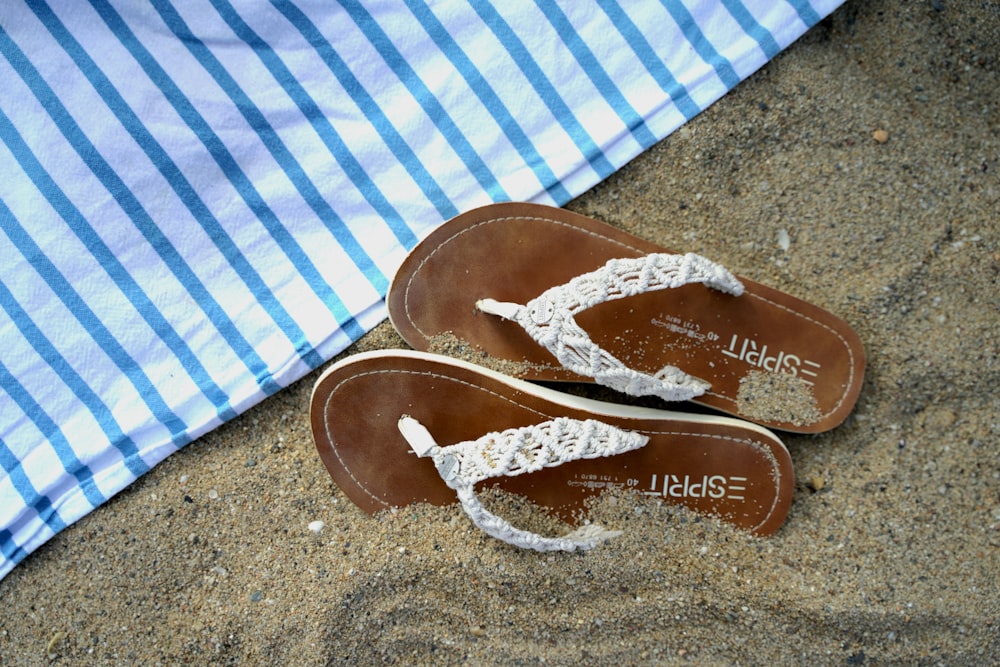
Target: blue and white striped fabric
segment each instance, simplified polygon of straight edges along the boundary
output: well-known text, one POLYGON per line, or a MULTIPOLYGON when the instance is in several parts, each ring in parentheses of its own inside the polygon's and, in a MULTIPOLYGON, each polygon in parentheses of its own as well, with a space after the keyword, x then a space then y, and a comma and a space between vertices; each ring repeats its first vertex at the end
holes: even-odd
POLYGON ((0 491, 0 577, 57 532, 92 510, 173 452, 323 363, 384 318, 382 298, 396 266, 421 236, 460 210, 497 200, 530 200, 560 205, 591 187, 712 103, 840 4, 840 0, 663 0, 659 2, 470 2, 273 0, 269 3, 208 0, 129 2, 122 0, 5 0, 0 6, 0 491))

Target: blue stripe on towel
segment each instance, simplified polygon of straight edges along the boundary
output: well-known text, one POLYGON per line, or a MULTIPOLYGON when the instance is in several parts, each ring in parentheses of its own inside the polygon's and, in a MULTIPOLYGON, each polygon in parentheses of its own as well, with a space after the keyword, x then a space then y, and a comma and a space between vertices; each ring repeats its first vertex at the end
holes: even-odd
POLYGON ((440 21, 422 0, 406 0, 407 6, 435 44, 460 74, 493 119, 500 130, 537 177, 539 183, 559 205, 568 202, 572 197, 553 172, 502 99, 440 21))
MULTIPOLYGON (((128 352, 49 258, 19 225, 4 224, 4 230, 25 257, 30 257, 35 270, 66 308, 73 315, 112 362, 128 379, 156 418, 168 428, 175 442, 182 445, 190 441, 186 425, 169 406, 141 366, 128 352)), ((19 163, 54 208, 58 208, 67 202, 63 197, 45 186, 51 179, 20 139, 6 115, 0 113, 0 135, 19 163)), ((11 212, 4 204, 0 212, 0 222, 7 223, 15 220, 11 212)), ((0 50, 4 47, 5 35, 0 28, 0 50)), ((73 219, 73 214, 65 214, 63 219, 73 219)))
MULTIPOLYGON (((45 336, 4 285, 0 282, 0 306, 7 314, 38 356, 44 361, 95 419, 112 446, 121 454, 123 462, 132 474, 139 476, 149 470, 132 438, 123 431, 110 409, 85 379, 70 365, 66 359, 45 336)), ((82 481, 92 477, 91 471, 76 471, 84 465, 76 459, 71 446, 62 434, 54 420, 45 417, 45 425, 39 425, 43 411, 30 395, 23 397, 8 389, 22 409, 46 436, 48 442, 56 448, 59 457, 67 471, 82 481)), ((103 496, 97 489, 85 491, 94 506, 99 505, 103 496)), ((13 376, 0 384, 6 389, 17 381, 13 376)), ((0 216, 5 216, 8 211, 1 211, 0 216)), ((95 446, 92 441, 89 446, 95 446)))
POLYGON ((736 0, 723 0, 723 4, 727 10, 739 24, 742 30, 750 37, 755 40, 768 59, 772 58, 780 52, 780 47, 769 31, 760 24, 743 4, 736 0))
MULTIPOLYGON (((210 0, 236 35, 250 46, 256 55, 310 122, 357 189, 378 214, 404 247, 412 247, 418 240, 400 214, 377 185, 343 138, 333 126, 313 99, 270 46, 246 24, 231 5, 223 0, 210 0)), ((375 285, 378 290, 383 292, 385 285, 375 285)))
POLYGON ((552 0, 535 0, 578 63, 604 99, 615 112, 644 150, 656 143, 657 139, 646 125, 644 120, 635 110, 612 79, 556 2, 552 0))
POLYGON ((86 136, 56 95, 33 66, 0 27, 0 49, 16 67, 19 74, 49 114, 69 143, 102 184, 111 194, 160 258, 191 295, 227 342, 245 363, 261 384, 262 389, 270 394, 281 388, 271 379, 262 359, 229 318, 208 289, 196 275, 118 174, 86 136))
MULTIPOLYGON (((33 424, 51 446, 65 472, 73 478, 92 507, 96 507, 107 500, 95 484, 93 471, 79 459, 69 443, 64 433, 52 418, 0 360, 0 384, 16 405, 33 424)), ((3 469, 10 474, 23 499, 43 517, 51 508, 51 501, 37 492, 20 465, 8 469, 9 458, 4 450, 3 457, 3 469)), ((0 302, 5 308, 12 299, 10 293, 0 284, 0 302)), ((53 510, 50 518, 45 518, 53 530, 58 530, 62 521, 53 510)), ((69 486, 69 479, 62 483, 69 486)), ((146 466, 137 466, 140 470, 146 466)))
POLYGON ((371 285, 382 291, 390 284, 388 280, 323 196, 264 116, 207 46, 191 32, 174 8, 164 2, 153 0, 154 5, 169 28, 233 101, 235 107, 258 134, 262 142, 283 170, 304 200, 330 231, 371 285))
MULTIPOLYGON (((53 533, 57 532, 65 528, 66 524, 53 507, 50 499, 38 491, 26 473, 21 462, 2 438, 0 438, 0 467, 8 476, 10 482, 27 507, 31 508, 35 513, 53 533)), ((0 385, 7 387, 12 376, 7 368, 0 362, 0 385)), ((5 530, 0 533, 0 545, 7 541, 16 548, 12 537, 3 538, 4 534, 11 535, 5 530)), ((3 549, 6 554, 8 547, 4 545, 3 549)))
MULTIPOLYGON (((0 305, 15 324, 35 352, 61 380, 73 395, 93 417, 110 443, 121 455, 124 463, 132 474, 139 476, 149 469, 140 456, 136 445, 130 436, 124 433, 110 409, 91 386, 69 363, 66 359, 45 336, 4 286, 0 283, 0 305)), ((60 452, 59 457, 64 463, 64 468, 74 476, 81 474, 72 469, 83 464, 71 458, 69 452, 60 452)), ((37 422, 32 412, 43 410, 37 403, 28 404, 29 397, 18 401, 23 411, 37 422)), ((47 441, 58 448, 64 445, 72 452, 72 446, 61 437, 54 441, 45 428, 39 426, 40 430, 47 435, 47 441)), ((102 502, 91 490, 85 493, 95 507, 102 502)), ((50 430, 59 430, 53 419, 49 420, 50 430)), ((5 388, 16 379, 12 378, 1 383, 5 388)), ((96 449, 96 444, 90 441, 89 446, 96 449)))
MULTIPOLYGON (((130 436, 123 432, 111 410, 92 387, 73 367, 40 330, 6 286, 0 283, 0 305, 32 349, 59 378, 94 418, 109 441, 119 452, 131 473, 138 476, 148 471, 148 467, 140 457, 138 448, 130 436)), ((107 350, 112 338, 109 332, 101 326, 90 328, 87 324, 97 318, 64 278, 15 220, 9 209, 0 200, 0 227, 25 257, 31 258, 34 268, 58 296, 64 305, 88 331, 93 341, 111 357, 122 358, 122 354, 107 350)), ((175 430, 173 435, 182 444, 186 439, 175 430)), ((138 388, 150 385, 147 377, 145 382, 132 383, 138 388)), ((172 416, 171 423, 179 421, 172 416)), ((129 370, 129 377, 136 372, 129 370)), ((6 119, 0 113, 0 120, 6 119)))
POLYGON ((586 130, 525 46, 523 42, 509 24, 492 5, 484 0, 473 0, 471 4, 484 23, 492 31, 515 62, 527 81, 538 94, 555 119, 573 140, 583 156, 595 171, 600 179, 604 179, 616 170, 601 149, 586 130))
MULTIPOLYGON (((228 397, 213 380, 197 356, 177 332, 74 205, 55 183, 25 143, 4 113, 0 110, 0 136, 36 186, 115 283, 143 319, 178 359, 193 380, 215 407, 220 418, 227 419, 235 416, 228 397)), ((19 223, 11 211, 0 200, 0 226, 12 240, 21 239, 19 244, 22 254, 28 257, 38 257, 38 262, 48 262, 47 258, 19 223)))
POLYGON ((457 215, 459 210, 427 167, 420 160, 403 136, 394 126, 372 96, 364 87, 335 49, 304 12, 292 3, 282 0, 272 0, 273 4, 298 31, 316 51, 318 55, 374 128, 386 146, 401 163, 442 218, 446 219, 457 215))
POLYGON ((655 79, 687 121, 693 118, 702 110, 691 97, 688 91, 676 78, 660 58, 653 47, 632 20, 615 0, 599 0, 599 5, 628 44, 651 76, 655 79))
POLYGON ((787 0, 788 4, 794 8, 801 20, 805 23, 807 27, 811 27, 823 19, 816 11, 808 0, 787 0))
MULTIPOLYGON (((339 323, 346 329, 360 330, 339 298, 323 280, 317 280, 318 273, 312 263, 260 194, 222 141, 170 77, 142 45, 117 13, 102 0, 91 0, 104 20, 202 143, 236 190, 294 264, 304 273, 309 274, 310 282, 321 299, 330 306, 339 323)), ((289 340, 297 352, 311 368, 317 368, 323 360, 312 350, 304 333, 201 199, 155 140, 150 135, 139 142, 171 183, 175 190, 218 247, 227 260, 289 340)), ((357 265, 363 270, 367 269, 376 282, 384 279, 364 253, 358 250, 358 255, 366 258, 357 265)), ((268 382, 266 374, 257 369, 254 374, 268 382)), ((252 105, 241 105, 242 100, 236 100, 237 108, 246 109, 252 105)), ((345 237, 340 240, 348 247, 352 239, 345 237)), ((192 40, 184 40, 189 49, 193 48, 192 40)), ((279 388, 275 385, 266 391, 271 394, 279 388)))
POLYGON ((342 0, 341 4, 361 31, 406 88, 425 113, 428 121, 437 127, 483 189, 495 200, 505 200, 509 198, 497 178, 441 103, 427 87, 419 75, 402 55, 379 25, 361 3, 353 0, 342 0))
MULTIPOLYGON (((12 533, 8 529, 0 530, 0 554, 13 565, 21 562, 28 554, 16 542, 12 533)), ((2 441, 0 441, 0 452, 3 448, 2 441)), ((58 529, 62 531, 63 526, 58 529)), ((53 530, 54 533, 59 531, 53 530)))
POLYGON ((740 78, 733 68, 730 62, 718 52, 699 27, 694 18, 680 0, 662 0, 663 4, 677 23, 689 44, 695 49, 701 59, 711 66, 725 86, 730 89, 739 84, 740 78))

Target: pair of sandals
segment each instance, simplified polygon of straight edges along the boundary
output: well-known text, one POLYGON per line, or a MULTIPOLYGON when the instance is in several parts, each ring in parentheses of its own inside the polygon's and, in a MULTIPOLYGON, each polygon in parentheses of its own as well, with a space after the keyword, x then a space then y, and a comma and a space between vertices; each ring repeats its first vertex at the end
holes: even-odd
POLYGON ((412 349, 355 354, 333 365, 317 380, 311 399, 311 422, 318 452, 334 480, 351 500, 369 513, 419 502, 443 505, 458 499, 475 524, 487 533, 512 544, 541 551, 589 549, 616 533, 588 523, 563 537, 545 537, 515 527, 484 507, 473 488, 486 479, 576 523, 588 498, 609 489, 632 490, 713 515, 758 535, 770 535, 785 522, 794 488, 794 472, 788 451, 771 429, 802 433, 818 433, 838 426, 852 410, 861 389, 865 363, 862 343, 848 324, 819 307, 743 278, 696 254, 675 255, 615 228, 566 210, 525 203, 502 203, 471 210, 440 226, 411 252, 395 277, 387 297, 388 317, 412 349), (709 415, 595 401, 567 394, 530 381, 595 382, 631 396, 653 396, 655 401, 692 401, 712 409, 709 415))

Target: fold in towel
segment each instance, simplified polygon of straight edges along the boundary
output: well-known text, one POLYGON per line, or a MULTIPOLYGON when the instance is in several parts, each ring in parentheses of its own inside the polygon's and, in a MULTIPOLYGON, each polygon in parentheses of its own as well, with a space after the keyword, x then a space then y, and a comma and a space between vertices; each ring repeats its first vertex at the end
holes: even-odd
POLYGON ((546 0, 508 3, 320 2, 237 3, 231 0, 61 1, 7 0, 0 7, 0 352, 0 578, 53 535, 102 503, 177 449, 319 366, 384 319, 383 296, 395 268, 420 237, 457 212, 496 200, 530 200, 560 205, 591 187, 712 103, 840 4, 834 0, 752 0, 562 3, 546 0))

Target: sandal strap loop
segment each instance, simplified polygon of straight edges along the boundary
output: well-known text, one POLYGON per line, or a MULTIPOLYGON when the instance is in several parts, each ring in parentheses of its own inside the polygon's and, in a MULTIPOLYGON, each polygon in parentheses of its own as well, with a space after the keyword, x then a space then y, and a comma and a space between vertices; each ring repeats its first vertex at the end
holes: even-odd
POLYGON ((643 447, 648 441, 648 437, 636 432, 626 431, 595 420, 577 420, 561 417, 535 425, 489 433, 477 439, 443 447, 439 446, 425 427, 412 417, 404 416, 399 420, 399 430, 419 457, 430 456, 446 484, 456 491, 463 508, 476 526, 488 534, 516 546, 542 551, 565 551, 586 550, 619 533, 589 524, 563 538, 549 538, 516 528, 484 507, 472 489, 476 483, 493 477, 521 475, 575 460, 609 456, 643 447))
POLYGON ((743 294, 743 285, 733 274, 720 265, 694 253, 682 255, 655 253, 643 257, 612 259, 599 269, 573 278, 568 283, 550 288, 524 305, 487 299, 477 301, 477 309, 518 323, 533 339, 552 353, 563 367, 579 375, 591 377, 598 383, 634 396, 655 395, 669 401, 686 400, 705 393, 711 384, 669 365, 652 375, 628 368, 624 363, 598 346, 576 322, 573 315, 604 302, 692 283, 702 283, 711 288, 736 296, 743 294))

